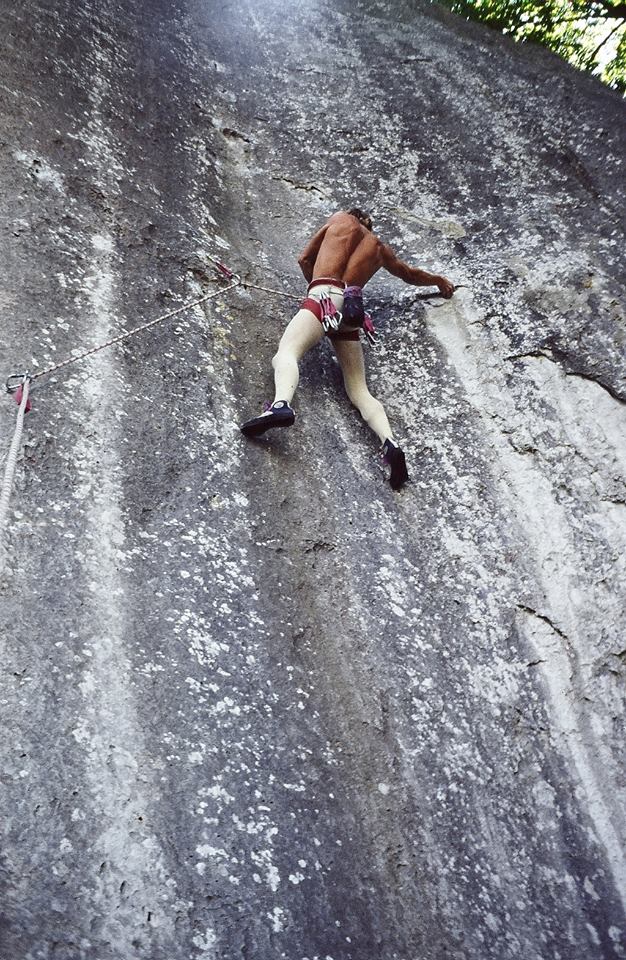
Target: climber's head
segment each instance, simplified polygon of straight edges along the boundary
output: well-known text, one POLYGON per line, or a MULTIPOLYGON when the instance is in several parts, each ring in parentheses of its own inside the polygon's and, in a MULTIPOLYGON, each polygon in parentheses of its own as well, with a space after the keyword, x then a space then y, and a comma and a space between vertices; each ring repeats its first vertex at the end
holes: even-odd
POLYGON ((370 215, 365 211, 359 208, 353 208, 349 210, 348 209, 348 213, 356 218, 367 230, 372 231, 372 220, 370 215))

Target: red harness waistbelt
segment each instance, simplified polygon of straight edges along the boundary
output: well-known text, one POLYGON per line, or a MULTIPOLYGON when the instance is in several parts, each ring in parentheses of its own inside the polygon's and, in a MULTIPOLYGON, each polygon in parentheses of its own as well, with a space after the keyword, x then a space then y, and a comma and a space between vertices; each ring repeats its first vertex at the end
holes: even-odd
POLYGON ((307 293, 314 287, 320 285, 324 285, 335 286, 343 290, 346 288, 346 282, 330 277, 320 277, 312 280, 308 287, 307 293))

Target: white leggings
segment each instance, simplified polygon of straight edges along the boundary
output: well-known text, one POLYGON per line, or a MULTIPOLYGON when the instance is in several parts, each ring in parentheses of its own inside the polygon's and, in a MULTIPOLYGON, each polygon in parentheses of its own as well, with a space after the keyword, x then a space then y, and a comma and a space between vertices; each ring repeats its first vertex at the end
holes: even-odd
MULTIPOLYGON (((285 400, 291 402, 299 381, 299 361, 307 351, 320 342, 324 335, 322 325, 309 309, 300 309, 287 326, 272 361, 275 380, 275 400, 285 400)), ((393 436, 385 411, 380 401, 371 395, 366 383, 363 350, 360 342, 334 339, 333 345, 341 367, 346 391, 351 402, 356 406, 364 420, 383 442, 393 436)), ((343 298, 332 296, 336 305, 340 310, 343 298)))

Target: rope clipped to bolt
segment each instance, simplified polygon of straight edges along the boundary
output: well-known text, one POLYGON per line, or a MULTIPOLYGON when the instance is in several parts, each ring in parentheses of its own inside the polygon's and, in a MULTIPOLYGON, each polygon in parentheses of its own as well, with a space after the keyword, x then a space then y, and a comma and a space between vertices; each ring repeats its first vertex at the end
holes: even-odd
POLYGON ((33 383, 39 379, 87 358, 107 348, 130 339, 173 317, 198 306, 240 285, 241 281, 239 276, 220 264, 220 273, 230 281, 228 285, 194 300, 186 303, 156 318, 130 330, 125 330, 116 336, 78 354, 71 356, 36 373, 27 372, 10 375, 5 384, 7 393, 14 395, 18 410, 14 433, 5 465, 4 474, 0 491, 0 576, 4 572, 6 560, 4 542, 9 506, 23 431, 25 414, 31 410, 30 390, 33 383))
MULTIPOLYGON (((212 255, 208 257, 222 276, 230 281, 227 286, 184 304, 164 314, 129 331, 124 330, 118 335, 80 353, 69 357, 33 374, 16 374, 9 376, 6 382, 7 393, 15 394, 18 404, 17 391, 26 378, 30 383, 89 357, 107 348, 130 339, 173 317, 196 307, 238 286, 255 289, 297 301, 302 298, 288 292, 242 280, 240 276, 212 255)), ((31 409, 30 402, 25 412, 31 409)))
POLYGON ((192 301, 187 302, 180 306, 160 316, 129 331, 123 331, 118 335, 78 354, 73 355, 34 374, 13 374, 6 380, 6 391, 15 395, 25 376, 32 383, 41 378, 87 358, 106 348, 130 339, 173 317, 196 307, 238 286, 254 289, 298 301, 302 298, 288 292, 242 280, 240 276, 222 263, 213 254, 208 257, 221 275, 230 281, 228 285, 192 301))

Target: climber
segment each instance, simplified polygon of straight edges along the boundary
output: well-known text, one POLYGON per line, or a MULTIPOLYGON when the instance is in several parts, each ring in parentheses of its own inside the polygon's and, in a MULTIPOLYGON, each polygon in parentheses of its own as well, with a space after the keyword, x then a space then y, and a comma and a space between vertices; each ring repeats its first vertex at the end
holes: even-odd
POLYGON ((363 350, 358 338, 364 317, 362 288, 381 267, 408 283, 419 286, 436 285, 443 297, 450 298, 455 290, 453 284, 445 278, 410 266, 397 258, 390 246, 383 243, 372 231, 372 221, 369 214, 357 208, 333 214, 322 228, 312 237, 298 261, 308 285, 307 296, 285 330, 272 361, 275 381, 275 400, 262 414, 243 423, 241 430, 248 437, 259 436, 270 428, 293 425, 296 415, 290 404, 299 381, 298 361, 327 334, 332 343, 341 368, 348 397, 381 440, 383 460, 391 467, 390 483, 393 489, 399 489, 408 478, 404 452, 396 443, 382 404, 370 394, 366 383, 363 350))

